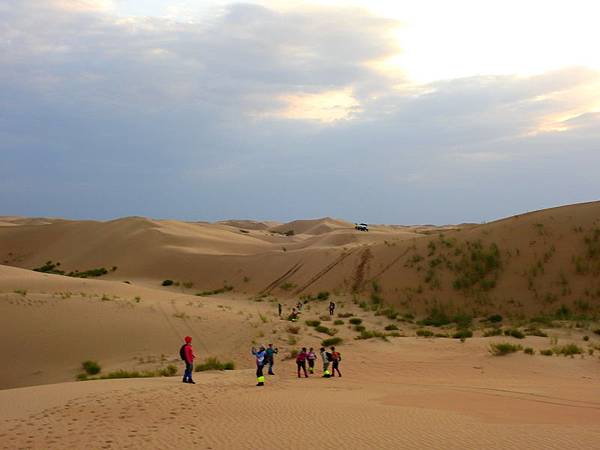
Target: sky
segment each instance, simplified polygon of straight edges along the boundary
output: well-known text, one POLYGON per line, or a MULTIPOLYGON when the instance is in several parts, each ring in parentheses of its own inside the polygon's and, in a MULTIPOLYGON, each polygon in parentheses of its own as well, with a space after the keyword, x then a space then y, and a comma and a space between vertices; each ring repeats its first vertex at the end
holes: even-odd
POLYGON ((189 220, 216 220, 232 218, 286 220, 331 216, 356 222, 405 224, 481 222, 537 209, 600 199, 600 55, 599 3, 589 0, 553 1, 394 0, 269 1, 63 0, 0 0, 0 215, 47 216, 103 220, 132 215, 189 220))

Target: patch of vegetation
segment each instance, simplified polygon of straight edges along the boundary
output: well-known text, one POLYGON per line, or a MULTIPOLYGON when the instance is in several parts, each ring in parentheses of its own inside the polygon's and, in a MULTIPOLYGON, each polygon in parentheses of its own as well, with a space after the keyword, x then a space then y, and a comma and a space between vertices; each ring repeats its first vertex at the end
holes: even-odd
POLYGON ((494 314, 490 316, 486 319, 486 320, 491 323, 498 323, 502 321, 503 319, 503 317, 499 314, 494 314))
POLYGON ((176 366, 170 364, 163 368, 159 369, 158 372, 159 375, 164 377, 168 377, 173 376, 177 374, 177 370, 176 366))
POLYGON ((366 327, 362 325, 357 325, 353 327, 355 331, 359 332, 359 333, 367 329, 366 328, 366 327))
POLYGON ((464 313, 458 313, 452 318, 452 322, 454 322, 458 328, 467 328, 471 326, 472 324, 473 319, 471 315, 464 313))
POLYGON ((316 332, 327 334, 331 336, 333 336, 339 331, 336 329, 330 328, 320 325, 315 327, 315 331, 318 331, 316 332))
POLYGON ((483 337, 486 337, 499 336, 503 334, 503 332, 501 328, 492 328, 490 329, 484 330, 483 335, 483 337))
POLYGON ((378 331, 372 330, 364 330, 354 339, 363 340, 374 338, 379 338, 385 341, 387 341, 387 339, 386 334, 378 331))
POLYGON ((479 241, 470 242, 466 241, 466 252, 462 255, 461 259, 453 264, 453 268, 457 276, 453 282, 454 289, 459 290, 470 290, 477 288, 487 291, 495 287, 496 281, 501 265, 501 258, 500 251, 497 245, 493 243, 486 247, 479 241))
POLYGON ((195 371, 198 372, 212 370, 234 370, 235 364, 231 361, 223 362, 219 361, 219 359, 215 357, 208 357, 204 363, 200 364, 195 367, 195 371))
POLYGON ((550 349, 543 349, 545 350, 540 350, 540 354, 546 356, 552 356, 554 352, 550 349))
POLYGON ((279 288, 285 291, 288 291, 296 287, 297 285, 291 282, 286 282, 280 285, 279 284, 279 288))
POLYGON ((522 351, 526 354, 533 355, 535 354, 535 350, 534 349, 530 347, 527 347, 522 351))
POLYGON ((418 329, 416 330, 416 334, 417 336, 426 337, 430 337, 434 336, 434 334, 431 330, 425 329, 418 329))
POLYGON ((322 346, 324 347, 328 347, 338 345, 342 343, 343 341, 343 339, 339 337, 331 337, 333 338, 324 339, 321 343, 322 346))
POLYGON ((525 336, 525 334, 519 330, 514 328, 504 329, 504 335, 506 336, 510 336, 519 339, 523 339, 525 336))
POLYGON ((328 300, 330 296, 330 293, 326 291, 322 291, 317 294, 317 300, 322 301, 328 300))
POLYGON ((344 323, 344 321, 340 319, 338 319, 334 321, 334 325, 343 325, 344 323))
POLYGON ((440 308, 434 307, 430 312, 428 317, 418 322, 419 325, 431 326, 440 327, 444 325, 450 324, 452 321, 445 312, 440 308))
POLYGON ((526 336, 531 336, 546 337, 548 336, 546 333, 539 329, 535 327, 529 327, 525 329, 526 336))
POLYGON ((571 356, 578 354, 583 354, 583 349, 575 344, 565 344, 567 345, 559 346, 555 347, 552 349, 554 353, 558 355, 571 356))
POLYGON ((43 266, 36 268, 33 269, 34 271, 39 272, 52 274, 63 275, 65 274, 65 272, 57 268, 60 266, 60 262, 53 263, 52 261, 47 261, 43 266))
POLYGON ((89 360, 87 360, 83 362, 81 366, 87 375, 95 375, 101 372, 101 367, 97 361, 89 360))
POLYGON ((454 333, 452 336, 455 339, 463 339, 470 338, 473 336, 473 332, 471 330, 467 329, 461 329, 454 333))
POLYGON ((88 270, 81 272, 77 270, 68 273, 67 276, 71 277, 82 278, 95 277, 99 277, 107 274, 108 272, 107 268, 102 267, 101 268, 97 268, 88 270))
POLYGON ((25 289, 15 289, 13 292, 22 296, 26 296, 28 291, 25 289))
POLYGON ((233 290, 233 286, 225 285, 221 288, 220 288, 212 290, 208 290, 200 292, 195 294, 197 296, 208 296, 220 294, 233 290))
POLYGON ((161 285, 164 286, 172 286, 174 283, 174 281, 169 279, 167 279, 163 281, 161 285))
POLYGON ((387 331, 397 331, 398 329, 398 327, 397 326, 393 324, 386 325, 384 329, 387 331))
POLYGON ((522 350, 522 346, 505 342, 503 343, 491 343, 489 349, 490 353, 495 356, 502 356, 522 350))
POLYGON ((359 325, 361 324, 363 320, 360 318, 354 317, 349 320, 349 321, 350 324, 355 325, 359 325))
POLYGON ((318 320, 306 320, 305 322, 307 326, 315 327, 319 326, 321 322, 318 320))

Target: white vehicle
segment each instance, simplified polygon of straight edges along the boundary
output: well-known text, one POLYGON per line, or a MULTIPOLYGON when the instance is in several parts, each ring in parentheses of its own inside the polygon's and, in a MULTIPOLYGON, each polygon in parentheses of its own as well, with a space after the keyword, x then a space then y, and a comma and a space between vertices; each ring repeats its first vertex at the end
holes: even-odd
POLYGON ((359 224, 355 224, 355 229, 359 231, 363 231, 367 232, 369 231, 368 226, 368 224, 364 223, 357 223, 359 224))

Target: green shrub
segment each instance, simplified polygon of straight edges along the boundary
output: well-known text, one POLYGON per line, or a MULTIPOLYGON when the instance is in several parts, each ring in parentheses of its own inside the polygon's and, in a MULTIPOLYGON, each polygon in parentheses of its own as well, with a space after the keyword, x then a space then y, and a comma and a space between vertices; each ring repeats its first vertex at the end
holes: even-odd
POLYGON ((503 333, 501 328, 492 328, 490 329, 484 330, 483 336, 485 337, 498 336, 503 334, 501 333, 503 333))
POLYGON ((166 377, 173 376, 177 374, 177 370, 176 366, 170 364, 164 368, 159 369, 158 374, 161 376, 166 377))
POLYGON ((438 308, 433 308, 430 313, 428 317, 418 322, 420 325, 431 326, 439 327, 451 323, 451 320, 444 311, 438 308))
POLYGON ((127 371, 121 369, 107 374, 100 377, 102 379, 108 379, 131 378, 147 378, 156 376, 155 372, 151 371, 142 371, 144 372, 136 371, 127 371))
POLYGON ((552 356, 553 354, 553 350, 549 349, 544 349, 546 350, 540 350, 540 354, 546 356, 552 356))
POLYGON ((454 333, 452 336, 455 339, 463 339, 470 338, 473 336, 473 332, 471 330, 467 329, 461 329, 454 333))
POLYGON ((385 327, 386 332, 387 331, 393 331, 398 330, 398 328, 397 326, 393 324, 390 324, 385 327))
POLYGON ((600 335, 600 328, 596 329, 594 331, 595 334, 600 335))
POLYGON ((374 338, 379 338, 385 341, 387 340, 386 334, 378 331, 372 330, 374 331, 368 330, 364 330, 354 339, 363 340, 374 338))
POLYGON ((162 282, 162 286, 170 286, 174 284, 174 281, 169 279, 167 279, 162 282))
POLYGON ((589 336, 585 335, 584 337, 583 335, 583 340, 587 342, 590 339, 589 336))
POLYGON ((516 352, 522 350, 521 346, 505 342, 503 343, 491 343, 489 349, 490 353, 495 356, 502 356, 507 354, 516 352))
POLYGON ((45 273, 55 274, 60 275, 64 275, 64 271, 58 269, 57 267, 60 266, 60 262, 54 263, 51 261, 47 261, 43 266, 36 268, 32 269, 35 271, 45 273))
POLYGON ((510 336, 519 339, 523 339, 525 336, 520 330, 516 329, 505 329, 504 331, 504 335, 506 336, 510 336))
POLYGON ((321 322, 318 320, 306 320, 305 322, 307 326, 315 327, 319 326, 321 322))
POLYGON ((467 328, 471 326, 472 322, 472 316, 468 314, 464 313, 459 313, 452 318, 452 322, 456 324, 458 328, 467 328))
POLYGON ((334 321, 334 325, 343 325, 344 323, 344 321, 339 319, 338 319, 334 321))
POLYGON ((354 328, 354 330, 360 333, 361 332, 365 330, 366 328, 365 326, 361 325, 355 325, 354 328))
POLYGON ((554 353, 558 355, 561 354, 565 356, 571 356, 577 354, 583 354, 583 349, 575 344, 568 344, 563 346, 555 347, 552 349, 554 353))
POLYGON ((212 370, 232 370, 235 368, 235 364, 230 361, 221 363, 216 357, 208 357, 205 362, 196 366, 195 370, 196 372, 212 370))
POLYGON ((221 288, 220 288, 212 290, 208 290, 200 292, 195 294, 197 296, 208 296, 215 295, 227 292, 233 290, 233 286, 225 285, 221 288))
POLYGON ((95 277, 99 277, 108 273, 108 270, 104 267, 100 268, 92 269, 81 272, 77 270, 68 273, 67 276, 71 277, 82 278, 95 277))
POLYGON ((528 327, 530 328, 526 328, 525 331, 526 335, 531 336, 545 337, 549 336, 546 333, 539 329, 534 327, 528 327))
POLYGON ((324 301, 328 299, 329 299, 330 295, 329 292, 325 291, 324 291, 317 293, 317 300, 324 301))
POLYGON ((426 329, 420 329, 416 330, 416 336, 427 337, 431 337, 435 334, 430 330, 426 329))
POLYGON ((86 374, 89 375, 95 375, 101 372, 101 366, 95 361, 89 360, 82 362, 82 367, 86 374))
POLYGON ((502 321, 503 319, 503 317, 499 314, 496 314, 489 316, 487 319, 488 322, 494 323, 498 323, 502 321))
POLYGON ((522 351, 526 354, 533 355, 535 354, 535 350, 534 349, 530 347, 527 347, 522 351))
POLYGON ((339 337, 333 337, 323 340, 321 343, 322 346, 325 347, 333 346, 341 344, 343 341, 343 339, 339 337))
POLYGON ((362 319, 360 318, 354 317, 350 319, 349 318, 349 323, 353 325, 360 325, 362 323, 362 319))
POLYGON ((443 338, 447 338, 450 336, 446 333, 436 333, 435 332, 434 337, 443 338))

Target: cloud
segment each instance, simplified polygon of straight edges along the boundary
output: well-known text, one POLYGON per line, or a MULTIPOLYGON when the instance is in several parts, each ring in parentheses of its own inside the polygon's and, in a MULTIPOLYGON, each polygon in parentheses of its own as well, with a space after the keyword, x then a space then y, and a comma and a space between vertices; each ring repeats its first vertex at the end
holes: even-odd
POLYGON ((200 21, 182 23, 165 19, 112 16, 110 4, 50 2, 24 0, 0 12, 0 101, 4 106, 0 122, 0 213, 45 214, 84 217, 109 217, 134 214, 212 219, 243 216, 281 219, 327 215, 385 222, 450 222, 494 217, 525 209, 593 198, 600 194, 591 172, 599 157, 598 115, 600 74, 585 68, 568 68, 531 77, 491 76, 444 80, 422 86, 411 86, 403 76, 384 74, 373 61, 383 61, 402 51, 392 32, 399 24, 352 8, 318 8, 278 10, 247 4, 235 4, 200 21), (566 177, 570 188, 558 194, 554 180, 566 177))

